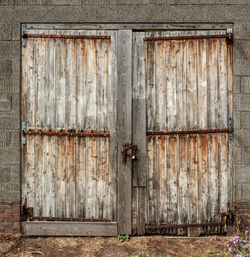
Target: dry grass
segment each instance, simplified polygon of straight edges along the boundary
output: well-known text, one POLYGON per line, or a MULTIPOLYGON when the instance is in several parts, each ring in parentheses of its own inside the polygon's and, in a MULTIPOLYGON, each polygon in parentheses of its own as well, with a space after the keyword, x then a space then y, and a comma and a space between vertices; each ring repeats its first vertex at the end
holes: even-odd
POLYGON ((120 243, 117 238, 107 238, 97 237, 93 238, 57 237, 58 238, 52 237, 37 238, 22 237, 21 235, 1 234, 0 237, 0 256, 15 257, 35 257, 39 256, 58 257, 72 257, 76 256, 97 257, 102 257, 113 256, 126 257, 142 253, 149 253, 153 256, 159 256, 160 254, 164 254, 174 256, 206 256, 209 250, 218 253, 220 253, 222 257, 226 252, 226 245, 229 241, 229 237, 215 237, 191 238, 167 238, 163 236, 152 236, 132 237, 128 242, 120 243))

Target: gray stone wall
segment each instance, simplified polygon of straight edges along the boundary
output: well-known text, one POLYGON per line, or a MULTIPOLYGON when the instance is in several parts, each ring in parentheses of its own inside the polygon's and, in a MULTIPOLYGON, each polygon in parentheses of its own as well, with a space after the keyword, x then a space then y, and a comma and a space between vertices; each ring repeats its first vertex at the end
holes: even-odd
POLYGON ((234 200, 238 202, 244 202, 244 206, 249 206, 250 196, 250 0, 70 0, 0 0, 0 201, 15 203, 20 199, 20 173, 21 167, 20 152, 21 148, 19 135, 20 127, 20 94, 21 90, 20 75, 21 58, 20 53, 20 23, 77 23, 92 22, 103 23, 107 22, 114 23, 121 23, 125 22, 134 23, 142 22, 147 23, 153 22, 158 23, 233 23, 234 42, 233 47, 234 91, 234 136, 233 143, 234 181, 235 185, 234 200))

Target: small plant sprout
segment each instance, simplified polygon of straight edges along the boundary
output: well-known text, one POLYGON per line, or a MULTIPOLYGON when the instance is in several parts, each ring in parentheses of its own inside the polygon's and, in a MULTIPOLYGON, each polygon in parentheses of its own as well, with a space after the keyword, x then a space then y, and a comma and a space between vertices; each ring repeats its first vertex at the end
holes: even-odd
POLYGON ((118 239, 121 243, 124 242, 128 242, 130 238, 129 239, 129 235, 118 235, 118 239))

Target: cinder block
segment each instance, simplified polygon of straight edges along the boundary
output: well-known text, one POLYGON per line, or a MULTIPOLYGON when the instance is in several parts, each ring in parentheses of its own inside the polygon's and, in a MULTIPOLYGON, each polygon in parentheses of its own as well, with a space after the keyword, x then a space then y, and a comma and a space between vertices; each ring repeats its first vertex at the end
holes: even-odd
POLYGON ((19 57, 20 53, 20 42, 18 41, 0 41, 0 58, 15 58, 19 57))
POLYGON ((20 43, 21 38, 21 34, 20 23, 13 23, 12 30, 12 40, 17 41, 19 41, 20 43))
POLYGON ((0 6, 9 6, 14 5, 15 0, 0 0, 0 6))
POLYGON ((245 129, 250 128, 250 111, 248 112, 241 112, 240 115, 240 120, 241 128, 245 129))
POLYGON ((236 183, 250 183, 250 166, 243 165, 245 166, 240 165, 236 165, 235 168, 235 177, 236 183))
POLYGON ((240 120, 240 116, 241 112, 237 111, 234 111, 233 116, 233 128, 236 129, 240 129, 241 127, 240 120))
POLYGON ((20 148, 16 147, 8 147, 10 148, 1 147, 0 150, 0 163, 3 164, 11 164, 11 165, 15 164, 19 164, 20 162, 20 148))
POLYGON ((20 108, 20 95, 18 94, 13 94, 12 97, 12 111, 15 112, 19 112, 20 108))
POLYGON ((0 112, 10 112, 12 109, 12 95, 8 94, 0 94, 0 112))
POLYGON ((64 0, 50 0, 49 4, 52 5, 79 5, 81 4, 81 0, 70 0, 72 1, 64 0))
POLYGON ((243 21, 236 22, 234 25, 233 30, 234 38, 237 39, 250 39, 250 26, 249 21, 245 20, 241 20, 243 21))
POLYGON ((20 73, 20 58, 14 58, 16 59, 12 59, 12 75, 19 75, 20 73))
POLYGON ((234 164, 242 164, 242 155, 241 148, 239 147, 234 147, 233 150, 233 160, 234 164))
POLYGON ((235 195, 236 201, 250 201, 250 183, 236 183, 235 190, 235 195))
POLYGON ((235 93, 237 94, 241 93, 241 77, 239 76, 234 76, 233 81, 233 91, 234 95, 235 93))
POLYGON ((250 76, 244 76, 242 77, 241 78, 241 84, 242 92, 246 93, 250 93, 250 76))
POLYGON ((15 212, 16 208, 16 204, 9 201, 18 200, 19 200, 20 196, 19 194, 20 192, 20 165, 2 165, 1 163, 0 168, 0 197, 1 209, 9 209, 11 205, 11 212, 15 212), (8 202, 3 202, 3 201, 7 201, 8 202))
POLYGON ((250 129, 235 129, 233 133, 234 143, 235 146, 243 148, 243 147, 247 147, 250 146, 250 129))
POLYGON ((84 5, 84 4, 89 5, 97 5, 102 4, 104 5, 117 4, 117 2, 120 0, 81 0, 81 4, 84 5))
MULTIPOLYGON (((248 165, 250 165, 250 147, 245 147, 243 148, 242 149, 242 154, 243 164, 248 165)), ((250 169, 249 172, 250 174, 250 169)))
POLYGON ((0 72, 1 76, 6 75, 11 75, 12 73, 12 61, 8 59, 1 59, 0 57, 0 72))
POLYGON ((11 133, 11 146, 15 147, 19 147, 21 146, 20 137, 20 131, 18 130, 12 130, 11 133))
POLYGON ((234 99, 235 112, 236 111, 250 111, 250 94, 235 94, 234 99))
POLYGON ((0 113, 0 129, 4 130, 11 129, 20 129, 20 117, 18 112, 14 112, 16 113, 0 113))
POLYGON ((0 147, 9 147, 11 144, 12 139, 11 134, 12 134, 11 131, 0 131, 0 147))
MULTIPOLYGON (((39 5, 43 2, 46 2, 43 0, 15 0, 15 5, 39 5)), ((46 1, 48 5, 51 1, 46 1)))
POLYGON ((15 8, 15 16, 16 20, 25 20, 25 22, 34 22, 45 23, 50 22, 48 23, 65 22, 73 22, 75 23, 80 22, 95 22, 99 19, 96 18, 96 5, 88 5, 70 6, 60 5, 52 7, 48 5, 40 5, 38 9, 36 5, 22 5, 15 8))
POLYGON ((250 58, 234 58, 233 65, 234 75, 250 75, 250 58))
POLYGON ((12 28, 12 24, 0 23, 0 32, 1 30, 0 36, 0 40, 11 40, 12 28))
POLYGON ((250 39, 249 41, 247 40, 234 40, 234 57, 239 58, 250 58, 250 39))
MULTIPOLYGON (((0 93, 19 93, 20 91, 20 82, 19 75, 15 75, 17 76, 0 76, 0 93)), ((12 69, 11 65, 10 64, 10 74, 12 69)), ((1 66, 0 68, 0 73, 1 71, 1 66)), ((1 65, 1 60, 0 63, 1 65)))

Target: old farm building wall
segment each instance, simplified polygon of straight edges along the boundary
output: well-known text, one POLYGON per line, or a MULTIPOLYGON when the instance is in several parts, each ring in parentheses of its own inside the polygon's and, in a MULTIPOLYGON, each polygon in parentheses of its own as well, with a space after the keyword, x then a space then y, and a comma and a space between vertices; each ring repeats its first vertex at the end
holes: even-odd
POLYGON ((75 0, 71 1, 23 0, 0 1, 0 214, 0 232, 20 232, 22 222, 23 231, 30 235, 102 235, 160 233, 179 235, 188 235, 193 227, 196 234, 223 233, 225 229, 228 208, 237 210, 243 222, 249 223, 250 191, 250 2, 246 0, 197 1, 157 0, 75 0))

